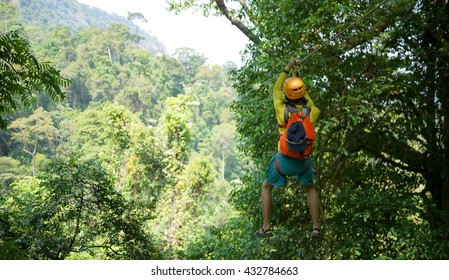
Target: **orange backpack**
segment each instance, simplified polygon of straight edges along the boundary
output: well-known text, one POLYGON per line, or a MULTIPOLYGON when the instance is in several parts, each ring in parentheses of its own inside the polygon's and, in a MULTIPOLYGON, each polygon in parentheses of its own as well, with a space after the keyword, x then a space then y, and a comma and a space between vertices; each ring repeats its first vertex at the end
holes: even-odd
POLYGON ((287 103, 284 114, 285 123, 278 126, 286 128, 285 132, 280 136, 280 153, 288 157, 299 159, 304 159, 309 158, 313 150, 313 145, 316 138, 316 134, 314 126, 309 117, 310 113, 310 108, 304 105, 302 111, 299 111, 293 104, 287 103), (289 118, 289 112, 291 115, 289 118))

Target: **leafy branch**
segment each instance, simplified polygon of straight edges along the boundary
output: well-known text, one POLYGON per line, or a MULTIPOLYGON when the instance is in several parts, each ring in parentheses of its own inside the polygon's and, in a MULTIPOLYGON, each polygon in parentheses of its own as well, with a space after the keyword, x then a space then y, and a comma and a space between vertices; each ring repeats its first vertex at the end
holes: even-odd
POLYGON ((60 71, 54 68, 47 62, 40 62, 31 52, 28 41, 19 35, 18 31, 12 31, 0 36, 0 80, 2 84, 0 88, 0 129, 6 129, 7 123, 4 114, 15 110, 20 102, 26 106, 30 106, 35 103, 35 99, 34 92, 41 90, 45 90, 53 101, 60 102, 65 98, 65 94, 61 88, 71 85, 70 81, 60 76, 60 71))

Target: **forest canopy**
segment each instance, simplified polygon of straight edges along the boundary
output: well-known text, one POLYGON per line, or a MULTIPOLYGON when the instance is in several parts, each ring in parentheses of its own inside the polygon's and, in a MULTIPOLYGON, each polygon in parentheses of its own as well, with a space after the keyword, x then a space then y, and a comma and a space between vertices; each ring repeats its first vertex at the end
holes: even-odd
MULTIPOLYGON (((255 164, 254 168, 244 180, 242 188, 234 192, 234 201, 239 210, 248 213, 248 219, 255 224, 261 223, 256 213, 258 192, 264 168, 271 156, 277 139, 276 123, 273 114, 259 112, 273 112, 270 97, 275 80, 291 57, 299 57, 302 63, 301 74, 312 97, 322 113, 317 125, 318 141, 314 156, 316 186, 319 190, 326 227, 326 240, 316 253, 305 250, 302 257, 357 259, 388 258, 447 258, 448 241, 449 187, 449 121, 449 95, 447 83, 449 57, 449 3, 442 0, 326 1, 184 1, 170 0, 172 10, 201 9, 207 15, 224 16, 251 40, 244 53, 245 63, 232 77, 239 97, 232 106, 235 113, 241 149, 255 164)), ((298 253, 280 249, 302 247, 286 241, 296 239, 308 230, 307 211, 303 211, 304 202, 291 194, 296 191, 294 184, 275 195, 277 211, 273 217, 282 232, 274 247, 277 251, 266 258, 299 258, 298 253)))
POLYGON ((1 79, 12 83, 2 88, 0 106, 18 85, 32 95, 34 102, 23 101, 15 110, 0 111, 8 129, 0 130, 0 259, 368 259, 449 259, 449 97, 447 81, 449 74, 449 4, 446 0, 312 1, 219 1, 169 1, 168 7, 174 12, 197 8, 208 16, 224 16, 251 40, 242 54, 243 66, 206 64, 206 58, 193 49, 181 48, 172 57, 146 46, 144 37, 122 22, 114 22, 106 26, 82 25, 76 28, 49 20, 39 21, 39 13, 55 14, 55 9, 67 8, 66 16, 91 9, 74 1, 30 1, 1 1, 0 12, 5 17, 1 22, 1 79), (321 201, 323 239, 318 242, 308 240, 311 227, 305 194, 293 179, 273 192, 272 222, 276 235, 267 241, 255 238, 254 232, 261 224, 260 193, 265 167, 276 149, 277 127, 271 96, 275 80, 291 57, 301 58, 301 75, 316 105, 322 112, 316 126, 317 138, 313 156, 315 182, 321 201), (6 77, 5 66, 16 57, 49 71, 24 84, 6 77), (16 38, 25 55, 6 52, 7 36, 16 38), (35 17, 28 13, 16 13, 31 8, 35 17))

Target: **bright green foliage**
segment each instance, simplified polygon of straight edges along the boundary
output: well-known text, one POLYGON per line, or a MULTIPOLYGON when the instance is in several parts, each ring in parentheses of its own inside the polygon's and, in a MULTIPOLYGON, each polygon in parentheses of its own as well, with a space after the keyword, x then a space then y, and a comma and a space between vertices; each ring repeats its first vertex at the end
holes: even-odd
POLYGON ((67 28, 60 27, 51 29, 42 35, 42 31, 30 30, 30 37, 40 41, 39 50, 43 55, 53 57, 54 61, 60 63, 62 73, 73 81, 67 92, 67 103, 70 107, 85 109, 90 101, 101 103, 108 101, 118 103, 127 107, 131 112, 141 114, 141 118, 146 124, 151 120, 157 120, 161 117, 163 104, 167 98, 182 93, 186 78, 186 74, 181 63, 173 58, 165 57, 160 58, 154 54, 139 48, 139 41, 126 25, 115 24, 104 30, 94 27, 86 28, 77 33, 73 33, 67 28))
POLYGON ((64 145, 65 151, 79 151, 84 159, 101 160, 105 168, 114 175, 116 188, 128 199, 141 202, 150 205, 154 204, 163 185, 164 177, 162 171, 164 166, 161 146, 162 139, 155 136, 155 128, 147 127, 140 121, 138 117, 122 106, 106 103, 101 109, 90 108, 83 112, 72 117, 67 112, 67 117, 61 124, 62 133, 69 139, 64 145))
MULTIPOLYGON (((260 224, 260 187, 263 171, 275 149, 278 136, 271 96, 275 80, 292 56, 302 59, 301 74, 315 103, 322 113, 317 125, 318 136, 314 157, 316 184, 322 200, 325 238, 316 250, 308 251, 309 243, 295 243, 285 246, 289 240, 310 230, 310 222, 303 192, 294 184, 290 183, 284 188, 274 192, 273 226, 284 246, 277 247, 277 257, 300 258, 357 259, 395 258, 402 259, 432 259, 447 258, 449 202, 449 128, 448 56, 449 4, 445 0, 413 1, 396 0, 386 1, 219 1, 171 1, 173 10, 200 7, 207 13, 218 4, 225 4, 234 16, 249 28, 251 34, 247 35, 251 42, 245 51, 245 66, 234 72, 233 79, 240 98, 231 106, 236 115, 241 150, 255 165, 244 178, 243 185, 233 191, 233 202, 254 225, 254 232, 260 224), (305 254, 291 254, 302 250, 305 254)), ((207 251, 207 257, 215 255, 213 251, 207 251)), ((217 239, 223 236, 216 232, 217 239)))
POLYGON ((60 122, 61 131, 65 136, 67 138, 64 146, 67 146, 70 151, 78 150, 82 156, 83 159, 94 159, 98 158, 102 159, 110 155, 110 149, 106 145, 107 134, 106 134, 105 129, 107 120, 102 111, 95 108, 89 108, 80 113, 72 111, 68 111, 64 114, 67 116, 60 122))
POLYGON ((226 173, 225 171, 229 171, 236 170, 233 168, 229 168, 230 165, 235 164, 239 165, 237 154, 235 142, 236 133, 235 130, 235 124, 229 123, 224 123, 214 127, 212 131, 209 140, 205 143, 209 144, 207 146, 213 157, 218 160, 218 170, 220 170, 220 177, 222 180, 227 179, 231 179, 236 176, 233 174, 226 173))
POLYGON ((135 142, 132 148, 132 152, 126 164, 128 172, 127 173, 127 185, 129 189, 133 190, 133 197, 151 207, 155 206, 161 192, 165 185, 165 175, 163 171, 165 167, 162 140, 155 135, 155 130, 142 127, 136 126, 137 132, 133 139, 135 142))
POLYGON ((114 183, 97 161, 80 161, 75 156, 55 163, 46 172, 33 179, 17 182, 6 196, 4 207, 8 210, 7 227, 8 235, 20 248, 28 253, 32 258, 43 259, 63 259, 67 257, 73 252, 88 252, 93 258, 134 259, 144 259, 161 258, 150 236, 143 231, 144 215, 136 211, 132 204, 126 202, 122 195, 114 190, 114 183))
MULTIPOLYGON (((233 115, 229 108, 232 102, 235 98, 235 91, 231 90, 228 78, 229 69, 216 65, 212 66, 208 65, 204 65, 198 71, 193 80, 193 84, 188 89, 189 94, 193 96, 198 106, 193 106, 193 121, 194 125, 191 130, 194 136, 193 141, 193 148, 202 154, 210 156, 219 177, 229 181, 240 177, 241 163, 238 157, 236 148, 238 139, 236 139, 235 126, 233 119, 233 115)), ((230 65, 231 68, 236 65, 230 65)))
MULTIPOLYGON (((189 215, 191 215, 187 208, 192 204, 190 193, 198 194, 195 189, 190 188, 192 182, 182 182, 190 154, 190 147, 191 137, 190 133, 191 103, 188 96, 180 95, 175 98, 173 97, 166 100, 166 111, 164 115, 161 130, 164 137, 163 152, 164 157, 163 161, 164 167, 163 172, 165 180, 165 185, 156 208, 158 218, 157 225, 152 225, 163 236, 162 240, 166 243, 166 249, 176 251, 180 245, 184 240, 180 233, 181 228, 189 221, 189 215)), ((197 191, 202 191, 200 186, 197 191)))
POLYGON ((17 30, 20 26, 21 25, 18 19, 17 13, 14 4, 6 0, 7 4, 5 1, 0 1, 0 11, 2 14, 0 24, 0 32, 5 33, 12 30, 17 30))
POLYGON ((20 144, 24 152, 31 156, 32 160, 33 174, 34 176, 36 172, 36 156, 38 152, 43 152, 46 150, 53 153, 55 149, 54 145, 59 135, 59 131, 54 126, 50 114, 41 107, 37 108, 33 114, 27 118, 18 118, 11 123, 9 129, 12 130, 12 138, 20 144))
POLYGON ((20 167, 20 162, 17 160, 13 158, 9 157, 0 157, 0 184, 1 188, 5 188, 6 189, 12 182, 21 178, 21 173, 23 172, 20 167))
POLYGON ((176 50, 174 55, 176 59, 180 62, 185 72, 190 79, 192 79, 196 74, 201 66, 205 63, 206 59, 205 57, 194 50, 189 48, 180 48, 176 50))
POLYGON ((84 7, 67 0, 59 1, 20 1, 20 13, 34 24, 23 27, 37 56, 44 57, 61 69, 61 73, 71 80, 64 103, 58 106, 53 105, 44 92, 38 92, 35 98, 38 105, 36 111, 17 110, 17 114, 8 116, 14 124, 9 130, 0 132, 1 154, 5 170, 0 173, 3 186, 0 196, 0 247, 8 249, 8 258, 55 259, 125 259, 186 258, 191 255, 190 244, 197 244, 206 232, 205 227, 224 225, 236 214, 229 200, 231 183, 217 178, 238 179, 241 167, 235 151, 235 128, 229 106, 236 96, 227 75, 235 65, 229 63, 223 66, 205 64, 206 58, 192 50, 180 49, 174 57, 147 52, 141 37, 133 33, 135 27, 129 28, 122 24, 113 24, 103 28, 98 25, 77 30, 78 25, 41 27, 32 16, 42 13, 42 19, 48 22, 73 22, 72 15, 78 14, 77 23, 87 14, 84 7), (37 177, 24 177, 31 174, 29 154, 34 157, 37 177), (67 6, 67 18, 62 19, 53 11, 67 6), (214 154, 210 143, 211 135, 216 145, 214 154), (224 151, 225 171, 221 169, 223 158, 224 151), (159 248, 156 244, 160 242, 165 246, 159 248))
POLYGON ((196 158, 189 163, 182 172, 174 186, 166 185, 161 195, 156 208, 156 214, 159 218, 151 222, 150 225, 161 238, 165 245, 165 249, 171 258, 179 258, 183 256, 183 252, 192 239, 196 239, 210 220, 206 216, 217 208, 215 205, 207 205, 206 198, 213 189, 214 178, 212 169, 209 161, 205 158, 196 158))
POLYGON ((28 41, 21 37, 17 31, 12 31, 4 34, 0 34, 0 79, 1 83, 0 92, 0 128, 5 129, 7 124, 3 114, 16 110, 19 104, 30 106, 35 103, 35 97, 34 93, 39 90, 45 90, 54 101, 58 102, 64 99, 65 95, 61 88, 69 85, 69 82, 60 76, 59 71, 54 68, 47 62, 39 62, 30 50, 28 41))
POLYGON ((166 110, 162 120, 162 132, 165 137, 165 149, 164 153, 165 157, 164 161, 166 165, 164 172, 172 186, 174 184, 179 180, 179 176, 187 163, 190 155, 191 134, 190 133, 190 123, 192 115, 191 111, 192 101, 190 97, 185 95, 178 95, 178 97, 172 97, 167 99, 166 104, 166 110))

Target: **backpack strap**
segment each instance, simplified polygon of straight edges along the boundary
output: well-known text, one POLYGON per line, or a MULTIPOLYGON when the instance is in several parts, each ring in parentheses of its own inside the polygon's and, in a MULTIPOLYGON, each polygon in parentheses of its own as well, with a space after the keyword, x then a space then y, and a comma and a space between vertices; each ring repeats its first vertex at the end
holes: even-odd
MULTIPOLYGON (((284 124, 278 126, 284 128, 285 128, 288 122, 289 118, 290 118, 289 113, 292 114, 296 112, 299 112, 299 110, 293 103, 288 102, 286 105, 284 112, 284 124)), ((302 104, 302 108, 300 116, 303 117, 310 116, 311 110, 312 109, 308 106, 307 105, 308 100, 305 98, 304 97, 302 104)))
POLYGON ((284 110, 284 124, 279 124, 278 127, 285 128, 286 128, 289 118, 290 118, 289 113, 292 114, 296 112, 299 112, 299 110, 294 104, 290 103, 286 103, 286 106, 284 110))
POLYGON ((289 113, 294 114, 292 113, 299 112, 299 110, 295 105, 291 103, 287 103, 284 112, 284 123, 287 124, 289 119, 289 113))
POLYGON ((305 98, 304 97, 302 104, 302 117, 303 117, 309 116, 310 118, 311 109, 307 104, 308 100, 305 98))

